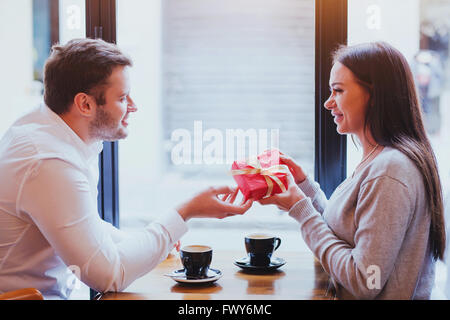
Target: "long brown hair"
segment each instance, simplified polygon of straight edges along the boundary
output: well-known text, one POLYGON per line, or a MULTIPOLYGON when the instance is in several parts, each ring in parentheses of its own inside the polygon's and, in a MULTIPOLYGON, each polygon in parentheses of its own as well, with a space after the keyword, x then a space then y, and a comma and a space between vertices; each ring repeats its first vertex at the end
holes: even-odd
POLYGON ((370 131, 374 139, 379 145, 392 147, 398 149, 414 162, 422 174, 425 188, 428 207, 431 214, 430 237, 433 258, 443 260, 446 242, 443 201, 441 185, 437 167, 437 162, 423 124, 421 108, 412 72, 404 56, 395 48, 384 42, 375 42, 350 46, 341 46, 333 53, 333 62, 339 62, 348 68, 369 90, 371 97, 365 118, 365 125, 370 131))

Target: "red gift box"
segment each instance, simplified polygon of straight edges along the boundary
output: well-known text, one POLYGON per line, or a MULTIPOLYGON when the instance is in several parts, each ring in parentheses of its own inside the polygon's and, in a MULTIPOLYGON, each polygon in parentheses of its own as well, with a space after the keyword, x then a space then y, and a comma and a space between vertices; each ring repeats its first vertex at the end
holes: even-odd
POLYGON ((231 173, 244 197, 245 200, 252 198, 253 200, 257 200, 268 197, 286 191, 288 184, 287 179, 287 175, 289 172, 289 168, 283 164, 279 157, 281 153, 277 150, 268 150, 257 156, 244 160, 238 161, 234 161, 231 168, 231 173))

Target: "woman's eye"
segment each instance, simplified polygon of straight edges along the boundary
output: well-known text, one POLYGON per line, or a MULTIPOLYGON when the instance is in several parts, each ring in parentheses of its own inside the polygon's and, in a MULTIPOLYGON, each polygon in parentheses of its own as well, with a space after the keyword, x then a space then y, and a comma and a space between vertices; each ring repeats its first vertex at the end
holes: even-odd
POLYGON ((343 92, 343 90, 338 88, 330 88, 330 91, 333 93, 339 93, 343 92))

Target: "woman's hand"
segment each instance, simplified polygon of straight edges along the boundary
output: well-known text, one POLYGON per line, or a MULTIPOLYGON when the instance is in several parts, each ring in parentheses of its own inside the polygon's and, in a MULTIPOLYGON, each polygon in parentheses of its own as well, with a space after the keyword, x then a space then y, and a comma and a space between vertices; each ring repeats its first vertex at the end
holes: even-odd
POLYGON ((226 186, 220 187, 211 187, 198 194, 188 201, 178 207, 177 210, 181 217, 186 221, 192 218, 215 218, 222 219, 230 216, 243 214, 252 206, 253 200, 242 201, 239 205, 233 204, 240 189, 226 186))
POLYGON ((285 192, 277 194, 268 198, 257 200, 262 205, 274 204, 280 209, 284 211, 289 211, 292 207, 295 204, 306 197, 303 192, 297 185, 292 175, 288 174, 287 176, 288 186, 287 190, 285 192))
POLYGON ((306 175, 300 166, 290 157, 284 154, 280 154, 280 160, 289 167, 291 173, 292 173, 295 183, 298 184, 302 182, 306 179, 306 175))

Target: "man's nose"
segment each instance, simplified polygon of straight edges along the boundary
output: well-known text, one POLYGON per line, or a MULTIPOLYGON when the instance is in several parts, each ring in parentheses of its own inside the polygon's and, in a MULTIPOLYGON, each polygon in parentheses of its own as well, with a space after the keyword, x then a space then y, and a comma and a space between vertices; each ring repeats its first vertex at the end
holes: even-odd
POLYGON ((132 97, 128 97, 128 102, 127 111, 130 112, 136 112, 138 109, 134 102, 131 98, 132 97))

